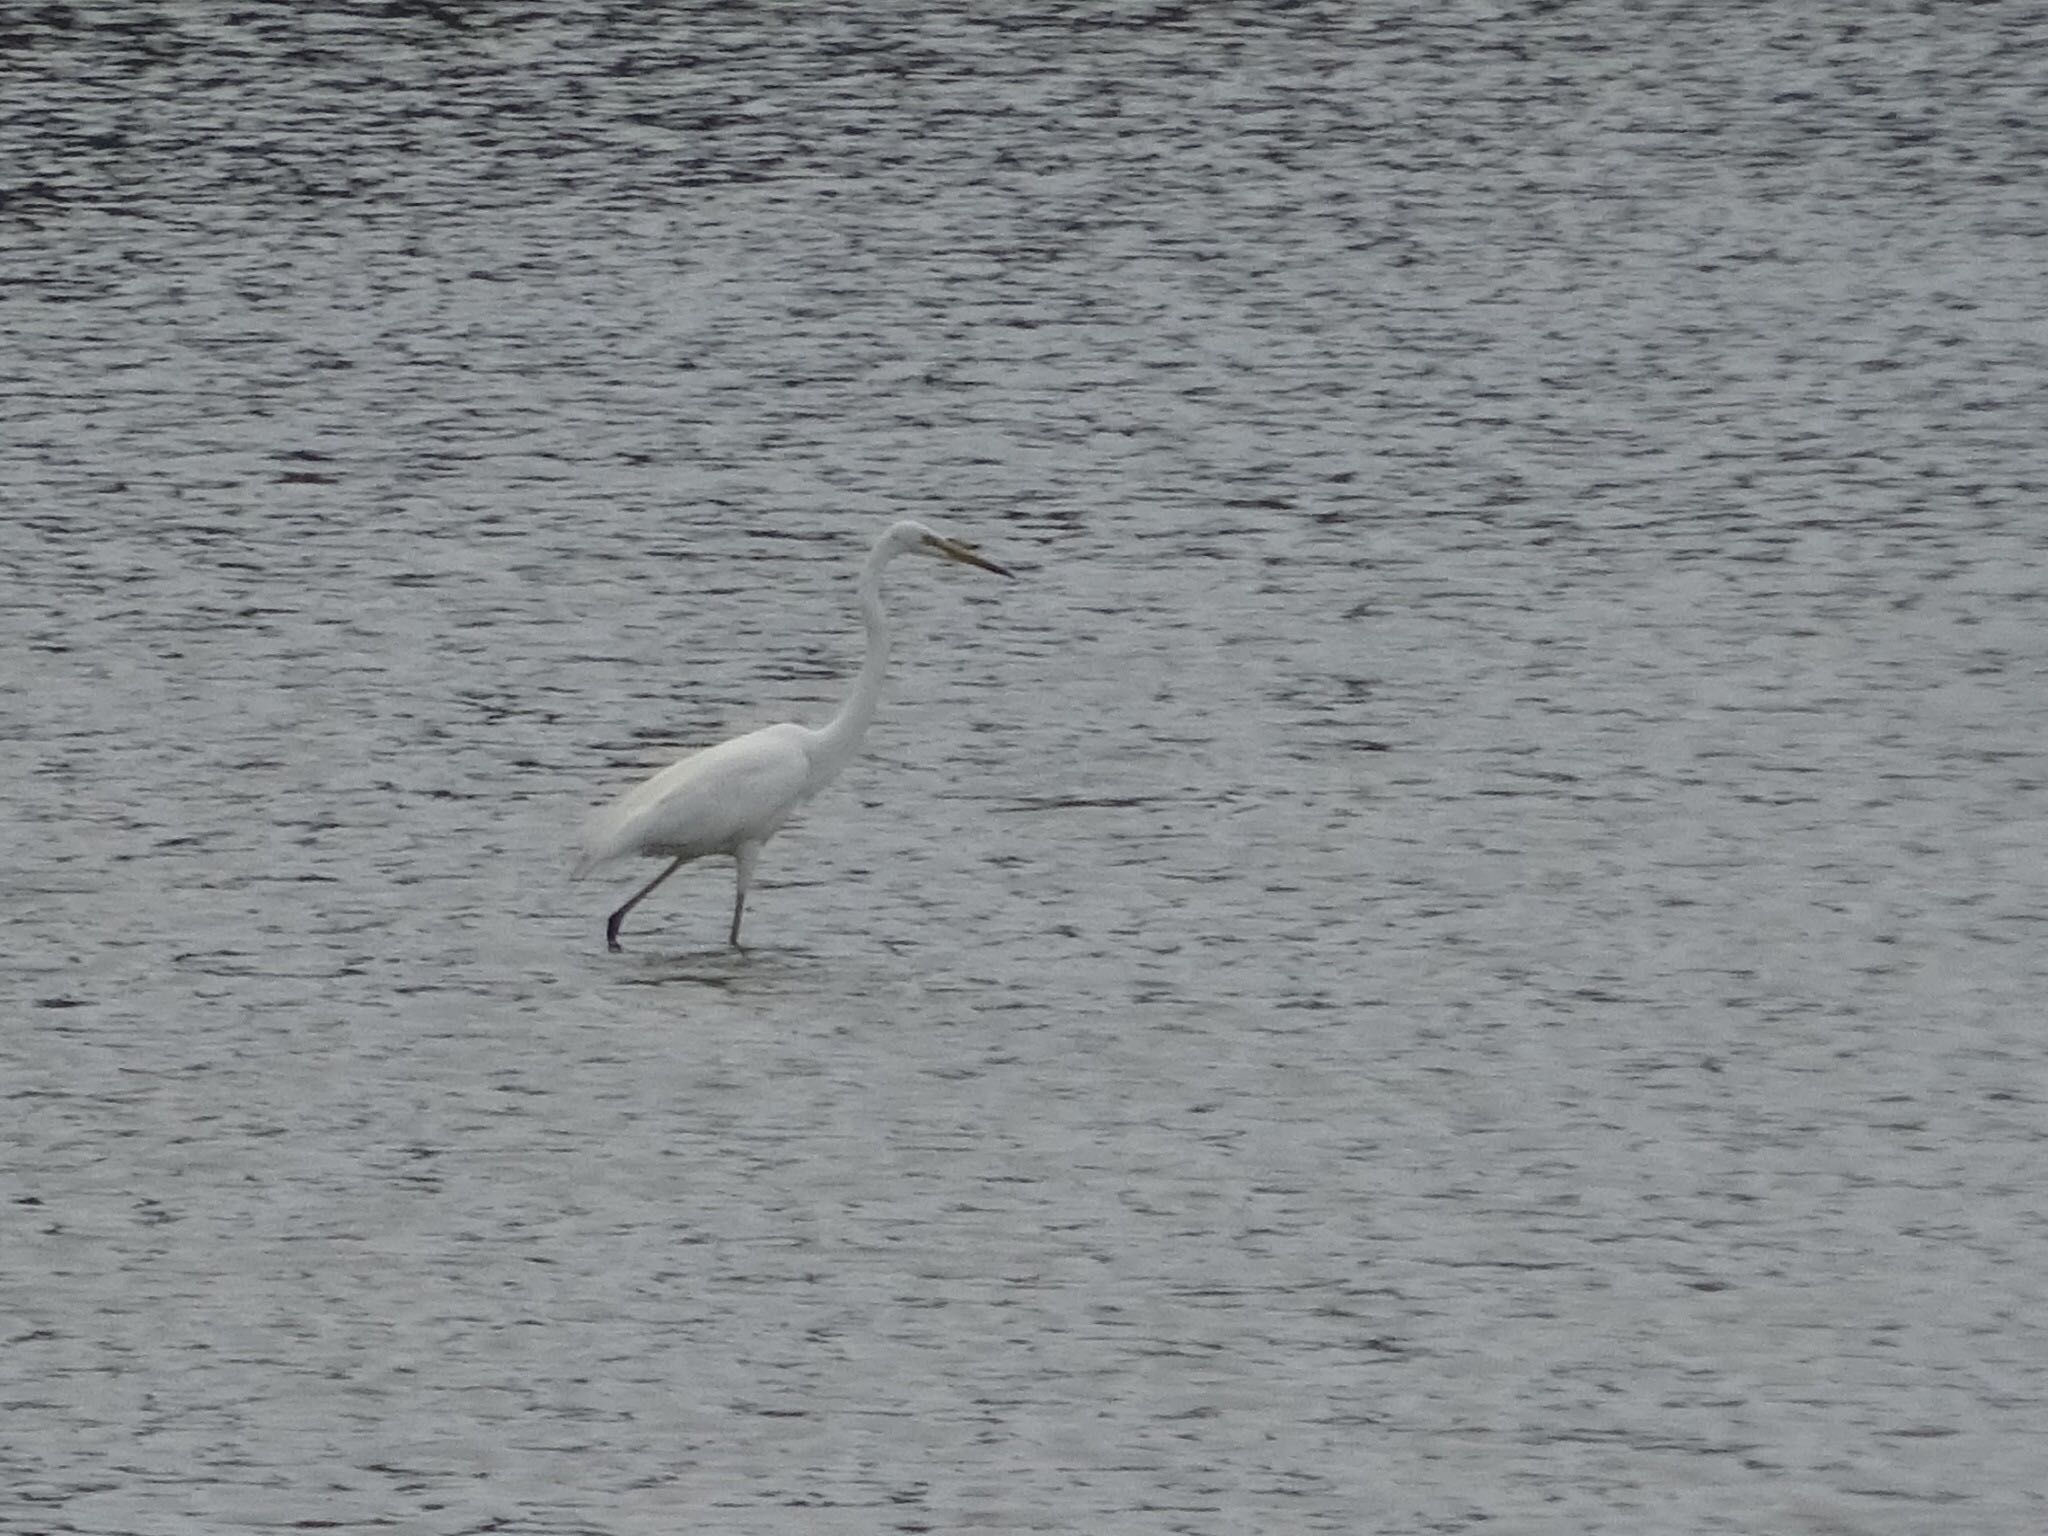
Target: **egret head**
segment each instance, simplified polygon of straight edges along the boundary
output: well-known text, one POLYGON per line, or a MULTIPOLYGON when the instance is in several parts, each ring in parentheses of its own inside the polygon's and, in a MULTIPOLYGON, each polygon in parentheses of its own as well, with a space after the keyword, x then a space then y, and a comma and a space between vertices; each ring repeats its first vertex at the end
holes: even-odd
POLYGON ((977 553, 972 545, 942 535, 918 522, 906 520, 895 524, 884 534, 884 543, 899 550, 968 565, 1007 577, 1015 573, 977 553))

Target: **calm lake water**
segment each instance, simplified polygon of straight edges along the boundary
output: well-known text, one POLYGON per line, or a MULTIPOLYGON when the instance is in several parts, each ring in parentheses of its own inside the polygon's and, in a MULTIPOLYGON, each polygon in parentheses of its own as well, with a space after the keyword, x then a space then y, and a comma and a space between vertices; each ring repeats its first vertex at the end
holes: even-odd
POLYGON ((2048 422, 2047 30, 2036 7, 1373 6, 416 4, 343 8, 23 6, 0 23, 0 616, 7 948, 0 1016, 0 1530, 145 1536, 302 1529, 423 1532, 2030 1533, 2048 1525, 2048 1107, 2044 1107, 2048 422), (906 513, 978 542, 1022 579, 899 563, 897 672, 867 755, 765 854, 742 956, 724 950, 730 865, 679 874, 604 953, 602 916, 647 870, 572 886, 565 871, 584 814, 685 747, 834 707, 859 655, 850 578, 874 533, 906 513))

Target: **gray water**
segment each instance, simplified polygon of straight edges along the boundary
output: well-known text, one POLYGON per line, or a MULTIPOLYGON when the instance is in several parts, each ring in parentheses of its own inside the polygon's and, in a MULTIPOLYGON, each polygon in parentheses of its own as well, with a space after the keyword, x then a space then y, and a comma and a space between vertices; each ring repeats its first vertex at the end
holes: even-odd
POLYGON ((486 7, 33 7, 0 28, 0 518, 6 949, 0 1041, 0 1528, 12 1533, 425 1532, 2036 1532, 2048 1521, 2044 863, 2048 34, 2036 7, 1368 6, 486 7), (867 755, 765 854, 742 956, 724 950, 729 866, 680 874, 604 953, 602 915, 643 872, 570 886, 565 865, 583 815, 677 751, 759 723, 829 714, 858 658, 850 575, 884 521, 908 513, 980 542, 1021 580, 906 562, 891 570, 899 661, 867 755))

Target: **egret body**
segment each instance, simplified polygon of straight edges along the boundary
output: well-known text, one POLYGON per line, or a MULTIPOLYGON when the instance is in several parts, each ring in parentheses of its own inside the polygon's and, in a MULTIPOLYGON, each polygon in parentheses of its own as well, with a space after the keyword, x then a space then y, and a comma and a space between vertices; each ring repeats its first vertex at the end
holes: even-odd
POLYGON ((893 523, 876 542, 861 571, 856 591, 867 637, 866 653, 855 687, 835 715, 818 729, 790 722, 768 726, 684 757, 633 788, 589 820, 572 879, 625 856, 660 857, 671 862, 608 916, 607 948, 619 950, 619 930, 629 912, 688 861, 712 855, 730 855, 736 862, 736 891, 728 943, 737 948, 747 894, 761 846, 803 805, 832 781, 856 753, 878 706, 889 657, 889 625, 880 596, 880 573, 896 555, 908 553, 961 563, 1009 577, 1012 572, 913 520, 893 523))

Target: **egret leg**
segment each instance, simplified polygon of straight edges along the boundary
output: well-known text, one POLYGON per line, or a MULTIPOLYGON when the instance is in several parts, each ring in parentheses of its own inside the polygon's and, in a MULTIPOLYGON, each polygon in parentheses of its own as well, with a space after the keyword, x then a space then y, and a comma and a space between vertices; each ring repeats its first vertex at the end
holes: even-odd
POLYGON ((739 937, 747 892, 750 884, 759 850, 758 845, 749 845, 736 850, 736 892, 732 924, 729 935, 729 944, 735 949, 741 948, 739 937))
POLYGON ((672 875, 687 861, 685 857, 678 857, 642 887, 610 915, 605 929, 608 951, 619 952, 622 947, 618 940, 621 924, 629 912, 657 887, 672 875))

